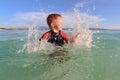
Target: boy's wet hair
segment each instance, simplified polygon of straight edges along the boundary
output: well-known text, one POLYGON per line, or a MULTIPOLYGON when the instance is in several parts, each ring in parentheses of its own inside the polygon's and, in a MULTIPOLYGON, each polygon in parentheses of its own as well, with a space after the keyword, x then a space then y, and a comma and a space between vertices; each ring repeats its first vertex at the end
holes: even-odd
POLYGON ((52 14, 48 15, 47 19, 47 23, 50 27, 51 25, 52 21, 58 18, 59 17, 63 17, 59 14, 53 13, 55 14, 52 14))

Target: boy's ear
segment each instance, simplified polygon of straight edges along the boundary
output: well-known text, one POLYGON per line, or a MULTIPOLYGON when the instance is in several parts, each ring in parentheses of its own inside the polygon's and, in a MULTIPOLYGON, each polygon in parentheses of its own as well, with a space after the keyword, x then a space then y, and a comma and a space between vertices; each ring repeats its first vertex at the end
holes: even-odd
POLYGON ((54 26, 54 23, 51 23, 51 28, 55 27, 54 26))

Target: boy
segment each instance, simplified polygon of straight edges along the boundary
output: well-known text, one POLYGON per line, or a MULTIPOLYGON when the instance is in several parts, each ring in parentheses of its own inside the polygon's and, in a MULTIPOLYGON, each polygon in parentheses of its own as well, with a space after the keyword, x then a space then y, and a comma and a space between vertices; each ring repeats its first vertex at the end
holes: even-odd
POLYGON ((80 33, 79 33, 72 38, 70 40, 66 33, 62 31, 62 25, 63 27, 62 22, 63 24, 62 16, 59 14, 55 14, 57 13, 48 15, 47 19, 47 23, 50 29, 51 30, 47 32, 39 39, 42 40, 47 40, 49 42, 59 46, 63 46, 64 44, 64 40, 67 44, 69 42, 73 42, 76 40, 74 39, 78 39, 77 38, 80 33))
MULTIPOLYGON (((64 44, 64 42, 69 43, 70 41, 70 43, 75 41, 78 37, 80 34, 81 33, 79 33, 72 38, 70 40, 66 33, 62 31, 62 25, 63 27, 62 22, 63 22, 62 17, 60 14, 51 14, 49 15, 48 15, 47 19, 47 23, 50 29, 50 30, 43 35, 39 40, 41 41, 42 40, 47 40, 48 42, 62 47, 64 44)), ((65 56, 67 52, 66 50, 62 49, 61 51, 61 49, 58 51, 56 51, 50 54, 49 53, 49 57, 61 56, 65 56)), ((60 61, 63 60, 61 57, 60 61)), ((68 58, 70 57, 66 58, 66 59, 70 59, 68 58)))

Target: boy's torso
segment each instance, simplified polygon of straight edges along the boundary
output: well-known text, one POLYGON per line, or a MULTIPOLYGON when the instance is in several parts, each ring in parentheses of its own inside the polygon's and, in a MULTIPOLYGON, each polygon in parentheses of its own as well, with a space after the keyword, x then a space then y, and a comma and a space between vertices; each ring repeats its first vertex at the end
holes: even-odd
POLYGON ((56 45, 63 46, 64 45, 64 41, 68 42, 68 38, 66 34, 62 31, 59 31, 59 33, 54 33, 54 32, 50 30, 51 31, 46 32, 41 38, 40 40, 43 39, 44 40, 48 40, 48 42, 58 44, 56 45))

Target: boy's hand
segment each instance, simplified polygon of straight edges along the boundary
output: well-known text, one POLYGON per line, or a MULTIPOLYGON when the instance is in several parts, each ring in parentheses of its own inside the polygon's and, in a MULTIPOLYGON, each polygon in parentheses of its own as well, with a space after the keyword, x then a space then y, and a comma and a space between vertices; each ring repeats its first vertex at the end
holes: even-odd
POLYGON ((75 36, 77 39, 79 35, 80 37, 80 32, 76 34, 75 36))
POLYGON ((70 41, 70 42, 74 42, 77 38, 78 40, 79 35, 80 37, 80 32, 76 34, 70 41))

